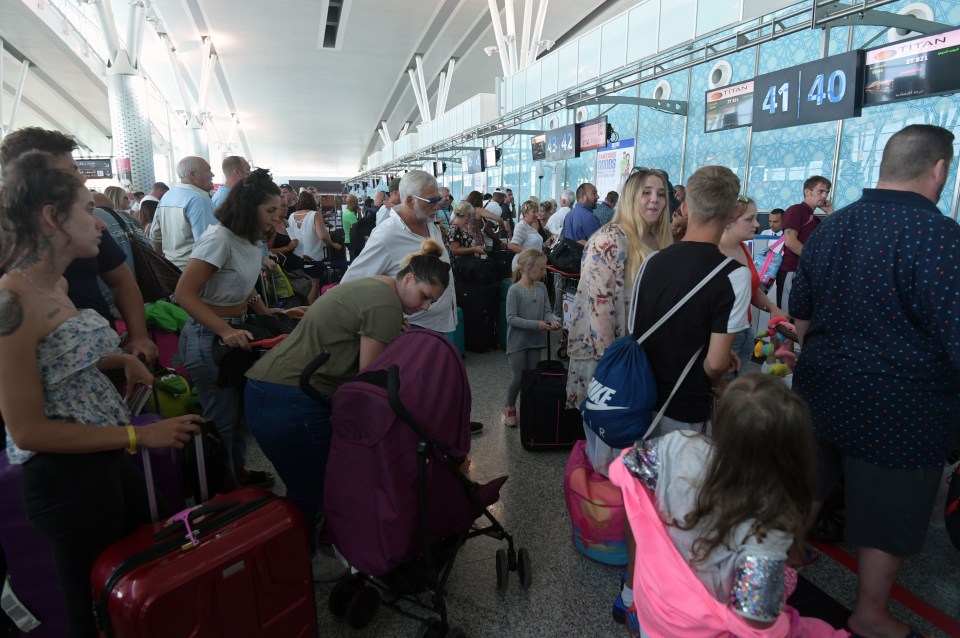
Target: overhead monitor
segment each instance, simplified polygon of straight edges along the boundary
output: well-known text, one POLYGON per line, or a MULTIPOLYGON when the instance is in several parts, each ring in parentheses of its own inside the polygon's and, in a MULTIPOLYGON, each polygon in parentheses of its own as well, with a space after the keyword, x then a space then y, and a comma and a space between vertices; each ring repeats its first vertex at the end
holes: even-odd
POLYGON ((531 143, 532 157, 533 161, 537 161, 546 159, 546 135, 539 135, 531 137, 531 143))
POLYGON ((546 160, 553 161, 571 159, 579 156, 578 141, 579 143, 579 127, 576 123, 564 126, 549 131, 546 135, 547 140, 546 147, 546 160))
POLYGON ((605 147, 607 143, 607 117, 606 115, 590 120, 584 122, 579 125, 579 152, 593 150, 605 147))
POLYGON ((464 156, 464 170, 468 173, 473 174, 483 172, 485 169, 485 157, 484 152, 482 149, 466 152, 464 156))
POLYGON ((109 179, 113 178, 112 162, 111 158, 75 158, 76 165, 81 175, 86 178, 91 179, 109 179))
POLYGON ((496 146, 484 148, 485 160, 485 168, 487 169, 492 168, 496 166, 500 155, 500 153, 496 146))
POLYGON ((764 131, 828 121, 832 121, 859 116, 862 108, 863 52, 856 50, 759 76, 754 81, 755 97, 753 101, 752 125, 754 131, 764 131))
POLYGON ((704 132, 711 132, 750 125, 752 121, 754 80, 714 89, 705 92, 705 111, 704 132))
POLYGON ((933 96, 960 91, 960 71, 957 67, 960 62, 960 28, 931 35, 923 35, 866 51, 863 104, 869 106, 933 96))

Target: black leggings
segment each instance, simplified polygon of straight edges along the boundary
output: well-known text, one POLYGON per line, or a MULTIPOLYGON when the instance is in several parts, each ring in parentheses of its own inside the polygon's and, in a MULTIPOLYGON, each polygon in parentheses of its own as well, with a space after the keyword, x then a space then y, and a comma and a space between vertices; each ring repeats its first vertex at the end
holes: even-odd
POLYGON ((124 458, 121 451, 84 454, 37 454, 23 465, 23 495, 26 514, 35 528, 50 539, 53 546, 54 559, 65 597, 68 619, 68 637, 97 636, 92 610, 91 571, 97 555, 112 542, 133 531, 141 523, 149 522, 150 518, 144 478, 141 472, 124 458))

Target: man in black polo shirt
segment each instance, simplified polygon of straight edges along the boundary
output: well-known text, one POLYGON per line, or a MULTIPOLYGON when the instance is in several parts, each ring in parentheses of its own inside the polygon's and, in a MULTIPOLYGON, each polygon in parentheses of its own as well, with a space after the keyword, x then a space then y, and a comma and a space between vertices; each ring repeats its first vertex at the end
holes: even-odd
MULTIPOLYGON (((715 276, 644 343, 659 392, 657 409, 663 405, 686 364, 698 349, 703 348, 696 362, 674 396, 653 436, 658 436, 677 429, 703 429, 709 426, 715 387, 720 392, 724 385, 723 374, 740 364, 730 350, 735 334, 747 327, 747 308, 750 298, 750 275, 748 269, 732 261, 715 276)), ((725 259, 717 246, 729 217, 735 208, 740 187, 739 179, 726 167, 707 166, 695 171, 686 187, 686 205, 688 209, 688 226, 683 241, 665 248, 648 259, 643 271, 636 299, 637 309, 632 335, 638 338, 725 259)))
POLYGON ((891 616, 887 602, 903 557, 921 551, 942 475, 945 458, 960 433, 956 416, 960 410, 960 318, 956 306, 960 295, 960 227, 935 207, 945 185, 953 154, 953 133, 935 125, 912 125, 891 136, 884 149, 876 189, 864 189, 861 199, 826 219, 804 245, 789 304, 804 348, 796 366, 793 386, 809 403, 820 452, 819 481, 811 522, 842 473, 846 498, 845 542, 857 549, 860 594, 847 626, 856 634, 866 636, 913 636, 907 625, 891 616))

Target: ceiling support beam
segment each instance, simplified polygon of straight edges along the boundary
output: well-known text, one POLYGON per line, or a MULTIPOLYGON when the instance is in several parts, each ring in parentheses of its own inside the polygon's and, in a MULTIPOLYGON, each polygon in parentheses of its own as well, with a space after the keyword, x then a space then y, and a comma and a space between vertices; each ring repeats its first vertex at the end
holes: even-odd
MULTIPOLYGON (((10 111, 10 118, 8 123, 4 128, 0 120, 0 132, 4 135, 8 132, 13 130, 16 124, 16 118, 23 96, 25 84, 28 76, 31 63, 25 59, 21 63, 21 67, 18 81, 10 111)), ((0 56, 4 55, 2 49, 0 49, 0 56)))
POLYGON ((488 0, 488 3, 496 41, 496 47, 500 58, 504 77, 509 75, 510 66, 507 53, 508 51, 501 24, 499 11, 496 0, 488 0))
POLYGON ((197 106, 199 112, 203 112, 207 110, 207 104, 212 83, 215 69, 218 59, 217 54, 213 46, 212 38, 209 36, 204 37, 204 48, 198 95, 197 106))
POLYGON ((446 71, 440 73, 440 84, 437 98, 435 119, 439 118, 445 111, 455 65, 456 59, 452 57, 448 63, 446 71))
POLYGON ((547 9, 549 4, 549 0, 539 0, 538 12, 534 29, 530 43, 530 48, 528 52, 528 56, 525 61, 525 67, 534 63, 538 54, 544 26, 547 9))
POLYGON ((136 1, 131 4, 131 9, 128 17, 126 47, 129 64, 135 69, 139 68, 139 59, 142 47, 143 35, 143 30, 146 23, 146 14, 144 5, 142 1, 136 1))
POLYGON ((120 48, 119 36, 117 31, 116 24, 110 0, 88 0, 89 3, 94 5, 98 15, 101 25, 101 29, 108 51, 108 62, 112 65, 116 64, 120 48))
POLYGON ((415 57, 416 73, 418 84, 417 86, 423 103, 426 119, 424 119, 424 123, 431 121, 428 96, 427 91, 427 87, 424 74, 422 56, 418 54, 415 57))
POLYGON ((529 54, 532 22, 532 18, 533 0, 524 0, 525 2, 523 17, 523 21, 521 33, 521 44, 520 59, 524 66, 528 65, 529 54))
POLYGON ((408 68, 407 72, 411 83, 411 87, 414 93, 421 119, 421 121, 425 123, 430 121, 428 107, 425 103, 424 98, 420 91, 419 82, 416 72, 414 68, 408 68))

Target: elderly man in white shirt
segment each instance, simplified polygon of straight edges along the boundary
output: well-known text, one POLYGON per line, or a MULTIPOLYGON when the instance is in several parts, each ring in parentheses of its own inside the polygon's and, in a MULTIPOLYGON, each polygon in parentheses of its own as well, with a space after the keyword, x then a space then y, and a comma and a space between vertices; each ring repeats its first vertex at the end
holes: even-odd
POLYGON ((546 226, 547 230, 554 239, 561 233, 566 215, 570 212, 571 208, 576 201, 575 193, 571 190, 566 190, 562 192, 560 199, 560 207, 549 219, 546 226))
MULTIPOLYGON (((414 170, 405 174, 398 186, 400 202, 382 222, 378 222, 360 254, 351 264, 342 279, 342 283, 368 276, 382 275, 395 276, 401 267, 400 262, 408 254, 419 251, 423 241, 429 237, 444 247, 442 234, 434 222, 437 210, 442 202, 436 179, 424 171, 414 170)), ((432 304, 429 309, 407 317, 409 324, 441 332, 450 332, 456 328, 456 296, 453 278, 439 300, 432 304)), ((445 247, 441 259, 449 264, 451 259, 445 247)))

